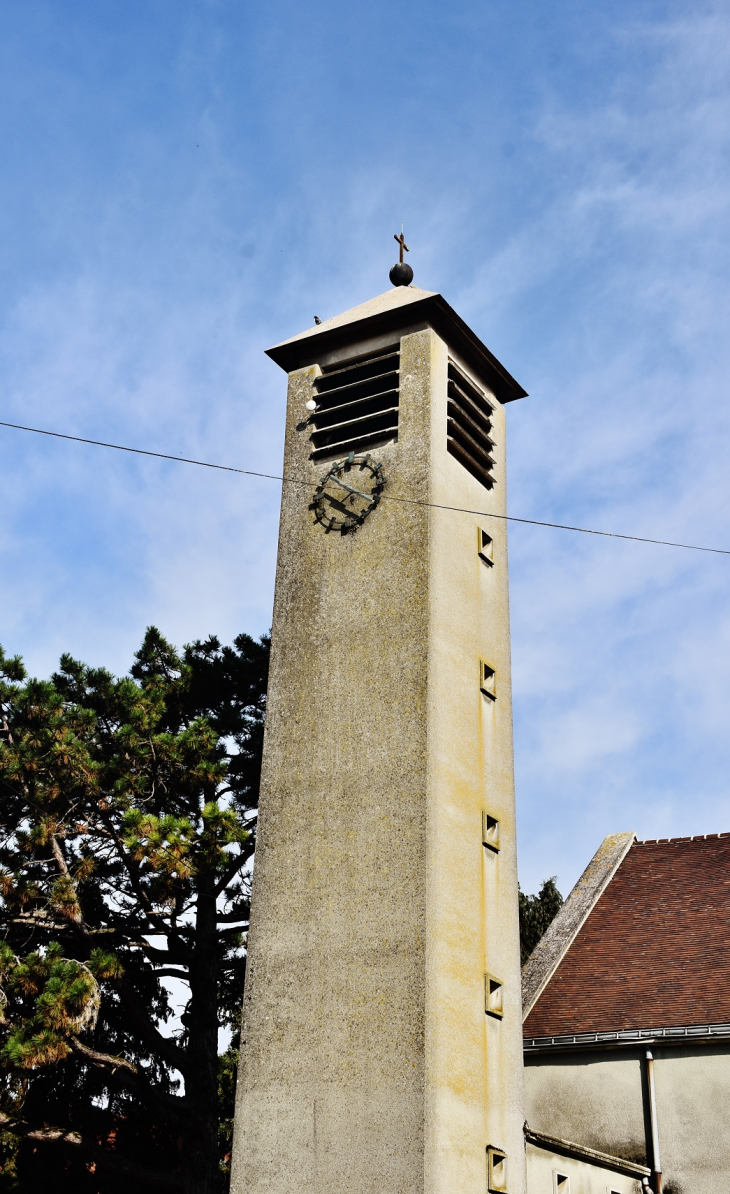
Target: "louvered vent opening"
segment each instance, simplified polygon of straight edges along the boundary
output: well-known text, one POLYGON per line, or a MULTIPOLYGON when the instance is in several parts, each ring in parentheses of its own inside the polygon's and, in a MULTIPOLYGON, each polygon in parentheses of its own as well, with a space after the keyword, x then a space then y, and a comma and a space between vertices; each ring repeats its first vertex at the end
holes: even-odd
POLYGON ((451 360, 448 366, 447 440, 447 448, 478 481, 488 488, 492 488, 494 484, 494 460, 490 453, 494 445, 491 435, 491 417, 494 409, 485 395, 451 360))
POLYGON ((315 380, 317 409, 310 421, 312 427, 311 438, 314 448, 311 454, 312 460, 341 455, 352 450, 371 448, 397 439, 399 388, 399 347, 362 357, 344 366, 325 367, 322 376, 315 380))

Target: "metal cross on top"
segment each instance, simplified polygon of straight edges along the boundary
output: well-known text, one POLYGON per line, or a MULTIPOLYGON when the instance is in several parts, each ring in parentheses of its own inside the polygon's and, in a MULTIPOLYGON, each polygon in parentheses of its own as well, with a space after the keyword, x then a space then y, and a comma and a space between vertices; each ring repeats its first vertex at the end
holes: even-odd
POLYGON ((401 265, 404 261, 404 251, 410 251, 408 247, 405 243, 404 234, 402 228, 400 236, 394 234, 394 239, 399 243, 400 249, 400 258, 399 258, 401 265))

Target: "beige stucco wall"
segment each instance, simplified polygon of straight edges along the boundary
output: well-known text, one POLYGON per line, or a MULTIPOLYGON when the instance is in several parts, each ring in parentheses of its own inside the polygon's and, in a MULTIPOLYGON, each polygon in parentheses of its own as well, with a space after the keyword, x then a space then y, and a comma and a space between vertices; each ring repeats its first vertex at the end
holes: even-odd
MULTIPOLYGON (((523 1111, 521 1005, 519 985, 517 883, 506 523, 436 508, 431 515, 431 605, 429 707, 429 832, 427 1025, 429 1047, 427 1056, 428 1106, 427 1172, 434 1174, 434 1188, 449 1194, 456 1188, 483 1190, 486 1143, 507 1151, 511 1192, 523 1186, 523 1111), (483 971, 504 981, 504 1016, 501 1021, 484 1014, 483 971), (498 854, 480 846, 482 809, 499 819, 501 848, 498 854), (478 693, 478 673, 480 656, 496 669, 497 699, 493 702, 478 693), (477 529, 481 524, 494 540, 494 566, 489 568, 477 555, 477 529)), ((495 487, 489 494, 445 449, 447 348, 433 336, 432 499, 434 503, 506 514, 505 409, 494 403, 495 487)))
POLYGON ((642 1164, 647 1164, 643 1106, 641 1069, 638 1054, 621 1051, 585 1054, 542 1055, 538 1057, 528 1057, 525 1072, 527 1121, 532 1129, 642 1164))
MULTIPOLYGON (((523 1115, 505 523, 494 522, 495 566, 490 570, 477 559, 476 517, 384 500, 354 536, 327 535, 314 522, 307 503, 326 466, 309 462, 309 439, 300 429, 317 365, 290 375, 284 473, 309 483, 283 485, 269 697, 235 1130, 233 1188, 237 1194, 290 1194, 291 1190, 399 1194, 486 1189, 486 1145, 504 1147, 510 1155, 510 1194, 524 1191, 523 1115), (501 1022, 484 1013, 484 971, 505 980, 505 1015, 501 1022), (481 814, 484 807, 500 818, 502 848, 496 856, 481 846, 481 814), (477 690, 480 654, 497 668, 498 698, 493 704, 477 690)), ((505 512, 504 411, 496 404, 497 486, 490 495, 446 452, 445 418, 447 346, 426 328, 402 337, 399 441, 376 451, 389 477, 385 495, 505 512)))
POLYGON ((665 1180, 684 1194, 710 1194, 730 1187, 730 1046, 699 1046, 693 1049, 653 1049, 657 1109, 662 1167, 665 1180))
MULTIPOLYGON (((527 1120, 533 1129, 636 1161, 652 1164, 644 1110, 646 1091, 643 1063, 644 1051, 623 1050, 581 1054, 529 1056, 525 1072, 527 1120)), ((660 1152, 664 1186, 677 1194, 715 1194, 730 1183, 730 1045, 699 1043, 690 1047, 652 1045, 660 1152)))
POLYGON ((641 1180, 621 1174, 610 1168, 561 1155, 528 1142, 526 1149, 528 1194, 641 1194, 641 1180), (556 1175, 568 1178, 568 1187, 556 1185, 556 1175))

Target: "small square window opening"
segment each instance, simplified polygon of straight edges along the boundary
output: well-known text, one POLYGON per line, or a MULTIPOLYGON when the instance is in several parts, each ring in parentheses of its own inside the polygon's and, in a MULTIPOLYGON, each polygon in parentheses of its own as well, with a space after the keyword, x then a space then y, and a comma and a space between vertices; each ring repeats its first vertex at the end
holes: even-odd
POLYGON ((488 1188, 489 1194, 507 1194, 507 1156, 502 1150, 488 1145, 487 1150, 488 1172, 488 1188))
POLYGON ((496 700, 496 678, 495 669, 484 660, 480 660, 480 689, 483 695, 492 700, 496 700))
POLYGON ((570 1194, 570 1181, 568 1175, 562 1174, 557 1171, 553 1171, 553 1188, 554 1194, 570 1194))
POLYGON ((478 526, 477 530, 478 538, 478 554, 481 560, 487 565, 491 567, 494 563, 494 557, 493 553, 494 545, 492 537, 482 528, 478 526))
POLYGON ((485 810, 482 812, 482 844, 497 853, 500 847, 499 828, 499 821, 485 810))
POLYGON ((494 1017, 500 1019, 503 1017, 503 986, 502 982, 490 974, 485 974, 485 1012, 494 1017))

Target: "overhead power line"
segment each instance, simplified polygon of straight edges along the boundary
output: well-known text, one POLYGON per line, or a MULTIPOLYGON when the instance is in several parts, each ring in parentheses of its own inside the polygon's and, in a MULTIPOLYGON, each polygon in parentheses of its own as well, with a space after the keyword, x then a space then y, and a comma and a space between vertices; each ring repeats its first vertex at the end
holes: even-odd
MULTIPOLYGON (((406 504, 468 514, 476 516, 597 536, 716 554, 730 555, 730 549, 726 549, 661 540, 647 537, 599 530, 545 521, 464 508, 386 494, 382 494, 380 499, 406 504)), ((227 472, 309 487, 311 482, 303 479, 239 468, 186 457, 81 437, 63 433, 0 421, 0 426, 90 445, 227 472)))

